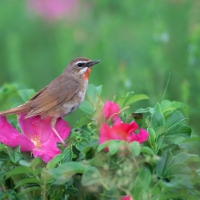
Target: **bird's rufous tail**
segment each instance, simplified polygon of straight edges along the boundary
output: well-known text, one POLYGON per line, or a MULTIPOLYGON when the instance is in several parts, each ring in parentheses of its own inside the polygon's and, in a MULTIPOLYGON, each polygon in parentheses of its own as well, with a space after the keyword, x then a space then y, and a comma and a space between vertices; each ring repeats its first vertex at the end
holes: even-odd
POLYGON ((17 107, 13 108, 3 111, 0 112, 0 116, 3 116, 11 114, 18 114, 28 112, 30 108, 29 109, 29 105, 25 104, 23 104, 17 107))

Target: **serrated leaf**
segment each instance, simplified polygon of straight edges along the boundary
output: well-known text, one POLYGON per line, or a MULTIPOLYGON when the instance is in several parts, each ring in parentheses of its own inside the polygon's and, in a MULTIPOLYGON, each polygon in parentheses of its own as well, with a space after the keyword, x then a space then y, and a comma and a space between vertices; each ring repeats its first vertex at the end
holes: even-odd
POLYGON ((101 174, 97 168, 93 167, 88 167, 88 168, 83 174, 81 182, 83 186, 88 186, 96 184, 99 184, 100 183, 102 178, 101 175, 101 174))
POLYGON ((79 108, 86 113, 90 114, 90 115, 94 114, 95 110, 93 106, 92 108, 92 105, 87 101, 83 101, 80 106, 79 108))
POLYGON ((75 145, 78 150, 81 151, 89 145, 89 142, 87 140, 83 139, 80 140, 82 141, 80 141, 75 145))
POLYGON ((72 149, 72 148, 73 147, 69 146, 66 148, 65 149, 62 154, 62 163, 68 162, 72 161, 73 154, 72 149))
POLYGON ((174 126, 178 124, 180 124, 184 125, 185 123, 185 119, 183 115, 180 111, 177 110, 175 111, 172 113, 171 113, 166 122, 166 126, 170 127, 174 126))
POLYGON ((18 91, 19 96, 21 97, 24 102, 28 101, 29 100, 31 96, 35 94, 35 91, 32 89, 22 89, 18 91))
POLYGON ((130 142, 132 143, 128 143, 130 144, 128 145, 130 149, 134 156, 138 156, 140 153, 141 148, 139 143, 137 142, 130 142))
POLYGON ((165 125, 165 119, 163 114, 159 112, 155 112, 152 116, 151 119, 150 123, 151 123, 152 128, 155 130, 160 127, 165 125))
POLYGON ((41 183, 41 181, 36 178, 25 178, 23 179, 18 181, 16 185, 15 184, 15 189, 21 186, 28 184, 33 184, 34 183, 40 185, 41 183))
POLYGON ((184 176, 188 174, 191 174, 192 172, 192 170, 187 166, 183 164, 174 164, 176 165, 170 165, 168 168, 167 167, 163 173, 163 177, 165 178, 169 178, 173 176, 181 175, 184 176))
POLYGON ((174 156, 173 160, 171 164, 171 165, 180 164, 187 163, 189 160, 194 161, 194 157, 195 158, 197 158, 198 160, 195 159, 197 161, 200 161, 199 158, 199 155, 195 154, 191 154, 184 152, 179 153, 178 155, 174 156))
POLYGON ((169 113, 173 112, 172 111, 180 109, 185 107, 185 105, 183 103, 174 101, 164 100, 163 102, 162 100, 161 107, 162 111, 164 114, 169 113))
POLYGON ((170 164, 172 161, 173 156, 171 152, 169 151, 165 152, 164 153, 160 158, 157 164, 155 169, 156 171, 157 176, 162 177, 165 170, 170 164))
POLYGON ((172 127, 165 133, 165 137, 172 139, 172 138, 181 137, 189 138, 191 134, 191 128, 185 125, 177 124, 177 125, 172 127))
POLYGON ((7 173, 6 178, 6 179, 12 176, 21 174, 25 174, 32 173, 32 174, 36 172, 32 169, 28 167, 22 166, 18 166, 20 167, 17 167, 7 173))

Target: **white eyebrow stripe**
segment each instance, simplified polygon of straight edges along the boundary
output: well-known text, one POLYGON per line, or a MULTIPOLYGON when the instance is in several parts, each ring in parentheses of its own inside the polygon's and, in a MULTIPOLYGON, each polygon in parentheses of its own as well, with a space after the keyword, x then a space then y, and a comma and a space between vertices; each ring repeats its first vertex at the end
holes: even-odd
POLYGON ((89 61, 77 61, 76 64, 81 63, 87 63, 89 61))

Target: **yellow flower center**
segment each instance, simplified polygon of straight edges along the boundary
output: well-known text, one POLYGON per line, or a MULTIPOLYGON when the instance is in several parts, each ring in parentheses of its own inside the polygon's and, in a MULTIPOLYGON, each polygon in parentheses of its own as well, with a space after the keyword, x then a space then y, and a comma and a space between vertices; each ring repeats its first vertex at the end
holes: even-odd
POLYGON ((32 135, 30 139, 34 144, 35 146, 35 148, 40 148, 42 145, 40 139, 40 137, 36 135, 32 135))

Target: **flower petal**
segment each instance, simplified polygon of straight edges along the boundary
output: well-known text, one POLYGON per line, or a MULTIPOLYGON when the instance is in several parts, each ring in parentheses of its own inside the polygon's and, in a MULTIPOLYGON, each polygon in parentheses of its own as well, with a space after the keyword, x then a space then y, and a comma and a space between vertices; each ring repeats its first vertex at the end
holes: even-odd
MULTIPOLYGON (((25 114, 20 114, 18 120, 21 128, 24 134, 28 136, 27 137, 31 138, 33 134, 40 138, 41 143, 42 143, 46 142, 49 138, 49 136, 53 133, 57 142, 60 142, 60 140, 56 135, 51 127, 51 122, 52 118, 47 118, 41 119, 40 116, 31 117, 24 120, 25 114)), ((69 134, 70 132, 70 126, 68 125, 67 122, 60 118, 59 118, 56 123, 55 127, 57 131, 60 135, 63 140, 65 140, 69 134), (66 125, 67 123, 67 126, 66 125)))
POLYGON ((52 133, 47 142, 42 144, 43 145, 39 148, 35 148, 33 151, 33 153, 34 157, 35 157, 39 156, 43 161, 47 163, 52 159, 58 154, 60 153, 60 150, 58 149, 56 143, 57 145, 54 134, 52 133))
POLYGON ((122 197, 120 200, 132 200, 133 198, 132 197, 127 195, 127 196, 122 197))
POLYGON ((100 136, 99 143, 102 144, 104 142, 112 139, 111 136, 110 131, 110 127, 106 124, 102 124, 101 128, 100 129, 100 136))
MULTIPOLYGON (((58 132, 63 140, 64 140, 68 137, 70 133, 70 129, 71 129, 69 124, 64 120, 61 118, 57 119, 57 121, 55 127, 58 132)), ((60 142, 59 138, 56 136, 57 140, 58 141, 60 142)))
POLYGON ((141 128, 138 134, 134 134, 134 138, 133 136, 132 141, 136 141, 140 143, 141 143, 145 142, 148 138, 149 135, 147 131, 146 130, 141 128))
POLYGON ((101 126, 100 133, 100 137, 99 142, 100 144, 106 141, 111 140, 124 140, 128 142, 131 142, 136 141, 140 143, 141 143, 147 140, 148 136, 148 134, 146 130, 144 129, 140 129, 140 132, 137 134, 133 133, 138 129, 138 126, 136 122, 131 122, 130 124, 126 123, 117 123, 110 127, 106 124, 104 124, 101 126))
POLYGON ((6 117, 2 116, 0 116, 0 142, 1 142, 9 146, 13 147, 20 146, 20 150, 23 151, 29 151, 33 149, 34 148, 34 144, 25 136, 20 134, 7 120, 6 117))
POLYGON ((106 118, 107 121, 111 116, 112 120, 113 121, 117 120, 119 114, 118 114, 120 111, 120 107, 115 103, 110 101, 106 101, 104 105, 102 113, 103 113, 103 114, 106 118))

